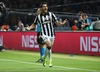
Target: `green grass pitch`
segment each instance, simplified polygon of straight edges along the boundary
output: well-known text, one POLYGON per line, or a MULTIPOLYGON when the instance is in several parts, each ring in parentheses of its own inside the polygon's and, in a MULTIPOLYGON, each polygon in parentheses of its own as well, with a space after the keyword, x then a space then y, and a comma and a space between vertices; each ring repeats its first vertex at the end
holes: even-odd
POLYGON ((7 50, 4 52, 0 52, 0 72, 100 72, 100 57, 94 56, 88 56, 78 55, 62 54, 57 54, 53 53, 53 67, 50 68, 48 65, 48 61, 47 64, 47 66, 45 67, 43 67, 42 63, 36 63, 36 62, 39 58, 39 52, 29 51, 25 51, 11 50, 7 50))

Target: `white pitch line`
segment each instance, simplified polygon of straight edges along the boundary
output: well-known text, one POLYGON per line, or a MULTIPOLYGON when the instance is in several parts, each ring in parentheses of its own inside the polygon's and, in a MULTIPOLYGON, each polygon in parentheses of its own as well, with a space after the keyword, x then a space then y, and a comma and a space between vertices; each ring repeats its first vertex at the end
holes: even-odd
MULTIPOLYGON (((22 72, 32 72, 30 71, 34 72, 32 71, 37 71, 37 70, 33 70, 35 69, 31 70, 0 70, 0 72, 17 72, 21 71, 22 72)), ((42 71, 44 70, 45 71, 49 69, 44 68, 46 69, 40 69, 38 68, 38 71, 42 71)), ((56 70, 64 70, 62 69, 51 69, 55 71, 56 70)))
MULTIPOLYGON (((87 69, 81 68, 74 68, 70 67, 58 66, 53 66, 53 68, 59 68, 69 70, 69 69, 72 70, 72 69, 75 70, 82 70, 92 72, 100 72, 100 71, 96 70, 87 69)), ((1 62, 2 61, 15 62, 19 63, 30 64, 41 65, 43 64, 34 63, 30 62, 26 62, 20 61, 15 60, 3 59, 0 58, 1 62)))

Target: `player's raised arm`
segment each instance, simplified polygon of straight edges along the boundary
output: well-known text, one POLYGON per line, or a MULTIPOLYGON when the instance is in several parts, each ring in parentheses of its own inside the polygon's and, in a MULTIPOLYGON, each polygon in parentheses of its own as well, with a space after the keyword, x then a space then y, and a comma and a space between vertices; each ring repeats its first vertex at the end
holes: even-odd
POLYGON ((69 21, 66 19, 62 22, 58 21, 59 20, 55 21, 55 23, 57 26, 61 26, 65 24, 67 24, 65 23, 69 21))
POLYGON ((61 26, 65 24, 67 24, 65 23, 69 21, 66 19, 62 22, 58 21, 58 20, 55 14, 51 12, 51 14, 53 21, 57 26, 61 26))

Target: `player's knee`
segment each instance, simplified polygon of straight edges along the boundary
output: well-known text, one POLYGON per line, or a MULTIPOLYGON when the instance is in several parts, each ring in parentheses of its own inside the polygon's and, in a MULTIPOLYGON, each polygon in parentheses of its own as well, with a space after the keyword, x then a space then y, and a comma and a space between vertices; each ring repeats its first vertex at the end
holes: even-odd
POLYGON ((51 49, 51 45, 50 45, 46 47, 49 49, 51 49))
POLYGON ((42 48, 46 48, 46 44, 39 44, 39 47, 42 48))

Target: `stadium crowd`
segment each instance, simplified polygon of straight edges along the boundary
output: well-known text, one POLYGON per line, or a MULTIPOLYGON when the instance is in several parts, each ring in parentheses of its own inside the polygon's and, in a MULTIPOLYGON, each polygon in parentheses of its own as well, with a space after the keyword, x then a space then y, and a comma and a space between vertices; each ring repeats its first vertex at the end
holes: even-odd
POLYGON ((51 7, 51 10, 55 11, 53 10, 59 11, 72 12, 73 13, 77 12, 81 10, 87 13, 93 13, 91 14, 95 13, 93 14, 99 14, 100 10, 100 4, 99 6, 100 2, 99 0, 94 0, 96 1, 92 0, 34 0, 36 1, 30 0, 15 0, 17 1, 13 0, 2 0, 2 2, 4 2, 7 7, 7 8, 16 9, 31 9, 39 7, 40 3, 44 1, 47 2, 49 7, 51 7), (59 5, 61 6, 56 6, 59 5))
MULTIPOLYGON (((98 14, 98 16, 100 11, 100 7, 99 5, 100 1, 98 0, 93 1, 95 0, 87 0, 89 1, 85 0, 42 0, 42 1, 40 0, 32 1, 34 0, 15 0, 17 1, 13 0, 1 0, 2 3, 3 1, 4 5, 5 3, 6 9, 11 10, 16 10, 17 13, 17 9, 22 9, 20 10, 27 9, 25 10, 32 9, 34 12, 34 9, 39 7, 41 2, 45 2, 44 1, 47 2, 50 10, 56 12, 54 11, 59 12, 63 12, 78 13, 80 11, 82 11, 88 14, 98 14)), ((30 24, 34 21, 34 16, 30 15, 18 14, 13 13, 5 12, 6 14, 3 15, 5 16, 0 17, 0 23, 1 31, 4 29, 6 29, 10 31, 15 30, 18 28, 18 20, 21 19, 23 24, 24 24, 25 27, 27 23, 30 24)), ((79 26, 76 21, 78 21, 78 16, 80 15, 75 16, 77 17, 77 20, 76 20, 73 18, 68 19, 69 21, 69 25, 67 24, 59 28, 56 28, 57 30, 60 29, 60 30, 66 28, 66 26, 68 26, 68 30, 72 30, 71 29, 74 24, 77 28, 79 26)), ((77 30, 79 29, 74 27, 72 28, 75 28, 77 30)), ((89 18, 88 15, 87 18, 89 18)))

